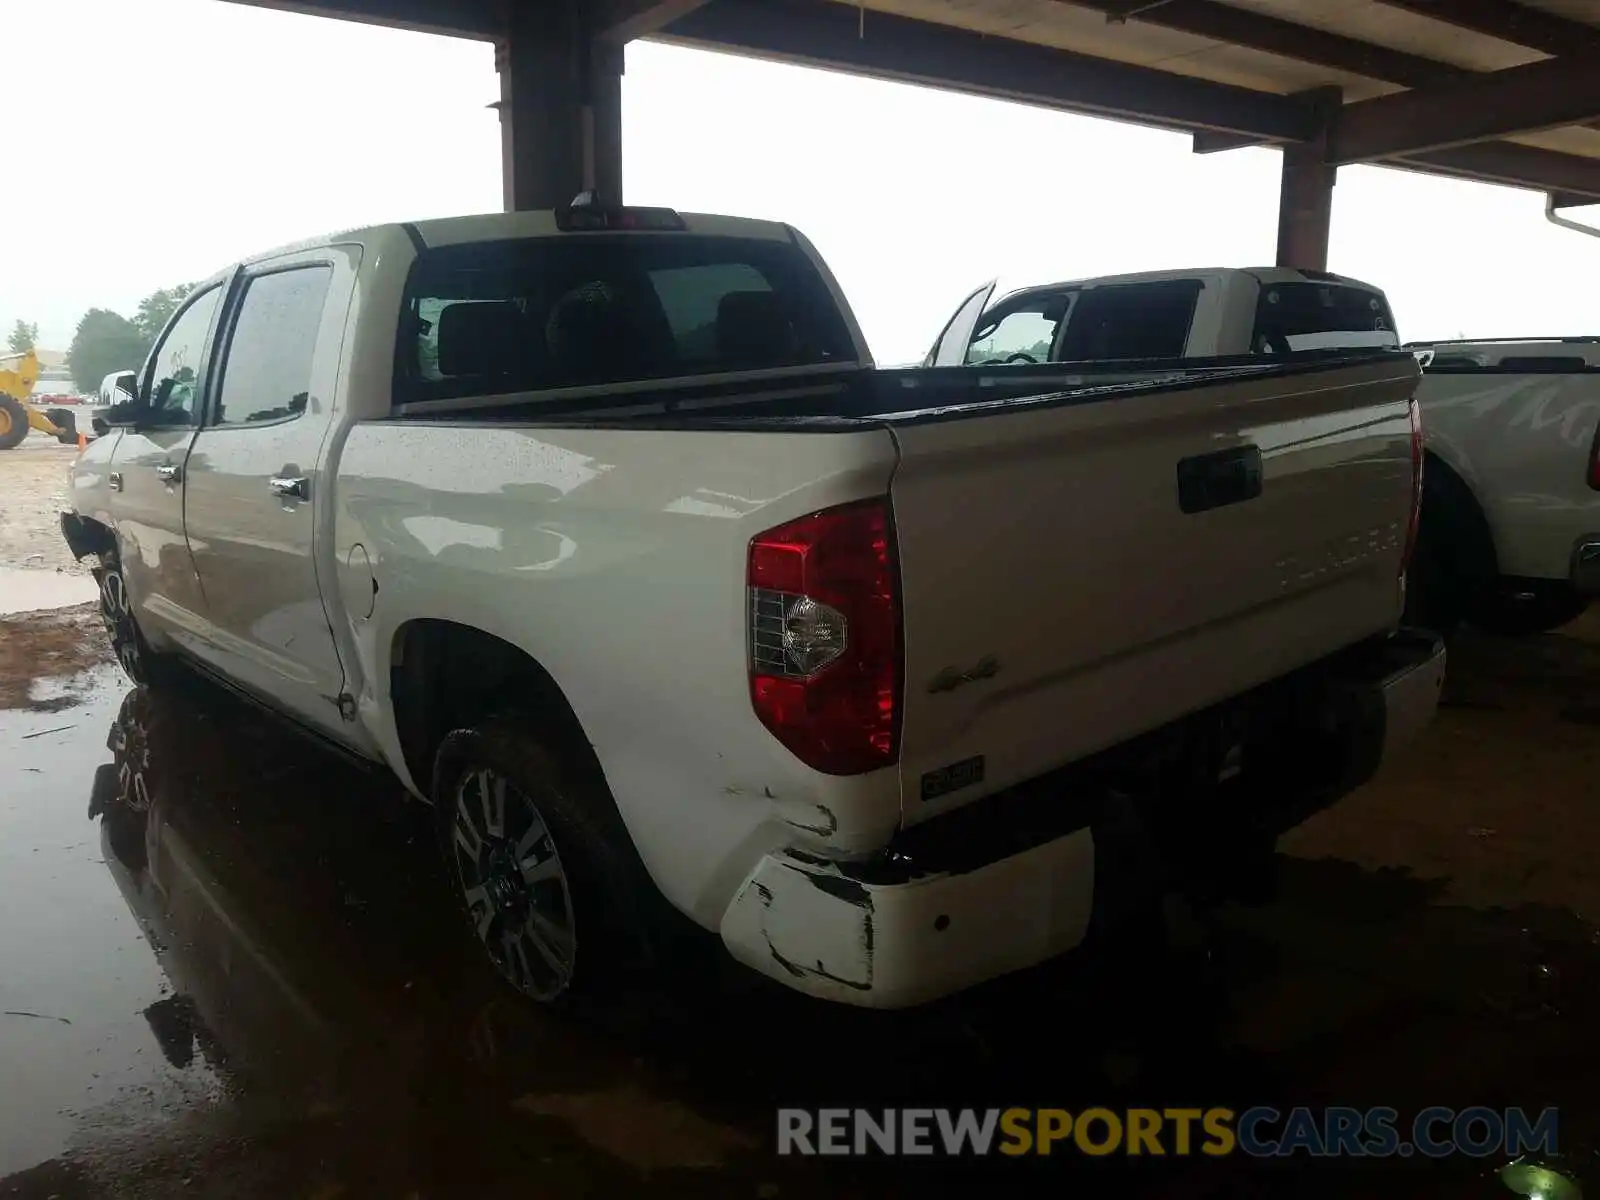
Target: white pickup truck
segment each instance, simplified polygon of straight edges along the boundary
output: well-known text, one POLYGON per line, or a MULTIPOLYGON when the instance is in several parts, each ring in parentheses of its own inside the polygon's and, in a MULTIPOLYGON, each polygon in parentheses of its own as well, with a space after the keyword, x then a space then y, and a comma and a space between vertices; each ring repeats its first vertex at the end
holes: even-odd
POLYGON ((1440 627, 1464 618, 1493 633, 1526 634, 1552 629, 1581 615, 1600 588, 1600 339, 1579 337, 1408 343, 1424 366, 1419 392, 1429 458, 1416 568, 1423 595, 1440 627))
POLYGON ((816 997, 885 1008, 923 1002, 1070 950, 1144 894, 1121 831, 1152 828, 1191 865, 1223 866, 1361 780, 1433 717, 1445 658, 1436 639, 1397 631, 1421 464, 1412 355, 1369 351, 1314 364, 1225 363, 1122 373, 1088 385, 1013 381, 993 370, 878 371, 833 277, 805 239, 784 224, 582 204, 562 210, 428 221, 347 232, 248 259, 198 285, 158 340, 127 403, 75 463, 63 533, 77 556, 94 556, 111 640, 132 677, 154 681, 180 656, 342 749, 390 768, 412 794, 430 802, 467 921, 503 978, 534 1000, 559 1005, 601 990, 676 944, 657 935, 684 913, 753 969, 816 997))
MULTIPOLYGON (((1466 618, 1488 631, 1508 634, 1544 631, 1574 619, 1600 590, 1600 386, 1600 346, 1593 338, 1408 343, 1425 368, 1417 394, 1425 437, 1424 500, 1406 610, 1409 621, 1446 631, 1466 618)), ((966 297, 925 359, 925 365, 1010 365, 1020 379, 1028 364, 1094 363, 1102 372, 1128 360, 1147 370, 1158 360, 1183 362, 1243 355, 1297 354, 1400 346, 1388 300, 1377 287, 1330 273, 1273 267, 1200 269, 1116 275, 1027 287, 993 302, 993 281, 966 297)))

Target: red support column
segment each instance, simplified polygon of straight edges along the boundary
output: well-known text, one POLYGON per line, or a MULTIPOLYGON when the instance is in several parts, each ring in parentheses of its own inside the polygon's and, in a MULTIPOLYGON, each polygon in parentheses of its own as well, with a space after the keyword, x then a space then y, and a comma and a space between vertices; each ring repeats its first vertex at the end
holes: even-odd
POLYGON ((1333 196, 1337 168, 1324 162, 1321 141, 1310 143, 1293 143, 1285 147, 1282 167, 1277 245, 1277 265, 1312 270, 1326 270, 1333 196))
POLYGON ((597 188, 609 202, 621 201, 621 120, 620 103, 621 47, 598 43, 589 36, 581 0, 539 0, 511 5, 507 36, 497 48, 496 61, 500 77, 504 202, 507 211, 561 207, 584 189, 597 188))

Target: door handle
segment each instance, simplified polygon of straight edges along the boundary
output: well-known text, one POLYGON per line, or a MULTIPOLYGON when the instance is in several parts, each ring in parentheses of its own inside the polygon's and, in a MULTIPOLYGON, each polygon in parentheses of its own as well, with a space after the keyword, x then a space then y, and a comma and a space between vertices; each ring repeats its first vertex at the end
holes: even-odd
POLYGON ((1263 493, 1263 464, 1260 449, 1251 444, 1231 449, 1185 458, 1177 464, 1178 497, 1181 512, 1194 514, 1255 499, 1263 493))
POLYGON ((119 492, 123 490, 123 478, 121 472, 111 472, 108 476, 108 489, 119 492))
POLYGON ((175 484, 182 481, 182 467, 175 465, 168 464, 156 467, 157 477, 165 482, 175 484))
POLYGON ((276 495, 282 498, 290 498, 302 500, 309 500, 309 487, 307 478, 303 476, 297 477, 282 477, 274 476, 269 479, 269 488, 276 495))

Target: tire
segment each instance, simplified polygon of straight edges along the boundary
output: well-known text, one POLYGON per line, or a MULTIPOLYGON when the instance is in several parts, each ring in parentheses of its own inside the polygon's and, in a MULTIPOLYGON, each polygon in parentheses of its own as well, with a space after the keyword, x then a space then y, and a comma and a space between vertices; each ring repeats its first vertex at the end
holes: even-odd
POLYGON ((113 651, 128 678, 136 684, 157 687, 172 681, 172 671, 167 659, 152 652, 136 623, 117 551, 113 548, 99 554, 99 566, 92 572, 98 584, 101 616, 113 651))
POLYGON ((1484 632, 1505 637, 1529 636, 1553 630, 1574 620, 1588 608, 1589 600, 1563 583, 1542 581, 1537 583, 1503 580, 1471 616, 1472 624, 1484 632))
POLYGON ((0 450, 8 450, 17 446, 27 437, 29 430, 29 419, 25 406, 19 401, 8 395, 0 395, 0 450))
POLYGON ((561 756, 541 741, 529 717, 505 714, 448 735, 437 754, 432 793, 447 877, 469 929, 498 976, 525 997, 550 1008, 568 1008, 617 996, 619 981, 651 961, 648 915, 660 901, 597 769, 561 756))
POLYGON ((1457 474, 1431 453, 1425 461, 1423 496, 1417 541, 1408 575, 1405 622, 1442 633, 1450 633, 1482 605, 1498 576, 1492 533, 1473 494, 1457 474))

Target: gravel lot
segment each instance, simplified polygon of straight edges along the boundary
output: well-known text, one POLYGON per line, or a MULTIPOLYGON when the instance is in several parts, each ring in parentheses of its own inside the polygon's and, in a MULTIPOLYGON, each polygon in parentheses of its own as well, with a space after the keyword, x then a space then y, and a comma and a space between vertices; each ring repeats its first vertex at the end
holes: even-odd
POLYGON ((67 502, 67 472, 78 451, 34 432, 18 448, 0 452, 0 567, 40 568, 78 575, 88 575, 88 566, 74 562, 61 536, 57 515, 67 502))

